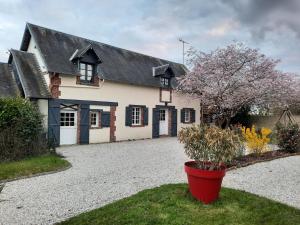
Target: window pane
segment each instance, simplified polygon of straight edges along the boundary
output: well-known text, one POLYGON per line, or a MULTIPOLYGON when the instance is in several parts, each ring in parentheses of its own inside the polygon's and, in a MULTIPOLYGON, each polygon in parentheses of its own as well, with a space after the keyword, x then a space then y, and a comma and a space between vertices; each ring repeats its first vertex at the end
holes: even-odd
POLYGON ((85 70, 86 66, 86 64, 82 63, 80 63, 80 69, 85 70))
POLYGON ((85 75, 86 70, 85 72, 85 70, 80 70, 80 74, 83 75, 85 75))
POLYGON ((87 70, 92 70, 92 65, 87 65, 87 70))

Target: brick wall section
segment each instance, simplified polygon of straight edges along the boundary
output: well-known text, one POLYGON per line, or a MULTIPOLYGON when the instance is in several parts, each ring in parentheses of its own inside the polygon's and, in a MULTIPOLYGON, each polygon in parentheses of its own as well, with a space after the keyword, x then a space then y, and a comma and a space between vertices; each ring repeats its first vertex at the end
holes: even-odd
POLYGON ((114 142, 116 141, 115 130, 116 132, 116 128, 115 121, 116 123, 116 118, 115 111, 116 113, 116 108, 115 106, 111 106, 110 109, 110 142, 114 142))
POLYGON ((50 78, 50 83, 49 87, 51 95, 54 98, 58 98, 61 94, 60 89, 59 91, 59 87, 61 84, 61 78, 60 78, 58 73, 53 73, 50 78))

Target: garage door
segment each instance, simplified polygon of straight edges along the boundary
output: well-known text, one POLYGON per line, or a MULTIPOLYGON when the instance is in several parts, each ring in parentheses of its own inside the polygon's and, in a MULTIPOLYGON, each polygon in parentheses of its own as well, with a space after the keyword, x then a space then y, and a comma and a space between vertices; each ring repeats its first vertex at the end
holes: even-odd
POLYGON ((77 111, 67 110, 61 110, 60 115, 60 145, 67 145, 76 144, 77 142, 77 111))

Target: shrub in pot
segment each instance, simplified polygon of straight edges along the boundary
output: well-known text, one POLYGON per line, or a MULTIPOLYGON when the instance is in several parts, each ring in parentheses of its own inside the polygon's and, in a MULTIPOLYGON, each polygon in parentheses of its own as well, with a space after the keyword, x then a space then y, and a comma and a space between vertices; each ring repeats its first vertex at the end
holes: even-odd
POLYGON ((213 126, 198 125, 185 128, 182 128, 179 133, 179 141, 184 144, 185 153, 186 153, 188 157, 194 160, 185 163, 185 170, 187 174, 190 193, 197 199, 206 204, 208 204, 216 200, 219 196, 222 180, 225 175, 226 164, 239 154, 243 146, 239 136, 229 129, 223 129, 213 126))

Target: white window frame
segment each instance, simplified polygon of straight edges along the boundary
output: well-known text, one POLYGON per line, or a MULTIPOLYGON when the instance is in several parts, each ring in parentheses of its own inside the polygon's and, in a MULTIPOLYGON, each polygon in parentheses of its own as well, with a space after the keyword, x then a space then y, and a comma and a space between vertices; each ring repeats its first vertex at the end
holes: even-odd
POLYGON ((94 128, 99 127, 99 113, 100 112, 92 111, 90 113, 90 127, 94 128), (95 121, 93 121, 92 115, 95 115, 95 121), (94 122, 97 124, 92 123, 94 122))
POLYGON ((187 109, 185 109, 184 112, 184 119, 185 123, 190 123, 191 121, 191 110, 187 109))
POLYGON ((142 125, 142 108, 140 107, 132 107, 132 124, 133 126, 137 126, 142 125))
POLYGON ((82 62, 79 63, 80 77, 80 81, 87 82, 91 82, 92 80, 94 68, 94 65, 88 63, 82 62))

